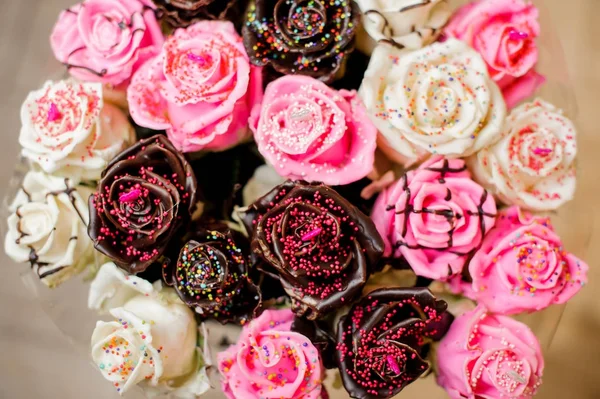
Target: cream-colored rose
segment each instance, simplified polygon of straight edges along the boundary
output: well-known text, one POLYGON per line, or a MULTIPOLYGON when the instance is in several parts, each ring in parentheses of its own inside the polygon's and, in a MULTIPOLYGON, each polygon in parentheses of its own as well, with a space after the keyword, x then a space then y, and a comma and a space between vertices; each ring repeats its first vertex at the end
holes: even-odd
POLYGON ((195 399, 209 388, 202 349, 198 347, 198 327, 192 311, 182 302, 171 288, 163 288, 160 282, 152 284, 141 278, 127 274, 111 262, 103 264, 91 286, 88 301, 90 309, 105 310, 113 306, 108 312, 117 320, 112 322, 99 321, 92 336, 92 357, 105 378, 114 384, 119 393, 123 394, 138 384, 149 395, 153 396, 167 393, 173 397, 185 399, 195 399))
POLYGON ((441 29, 447 22, 451 14, 450 8, 445 0, 433 0, 429 1, 417 0, 355 0, 363 13, 362 23, 367 35, 359 35, 357 42, 360 50, 370 54, 378 42, 390 43, 400 48, 418 49, 431 43, 440 35, 441 29))
POLYGON ((90 285, 90 289, 88 299, 88 308, 99 311, 102 314, 108 313, 111 309, 123 306, 127 302, 134 297, 140 295, 155 295, 155 290, 151 282, 134 275, 128 275, 124 270, 120 269, 112 262, 108 262, 101 266, 96 276, 90 285))
POLYGON ((25 177, 21 187, 9 209, 11 213, 8 219, 8 231, 5 238, 5 251, 9 257, 18 262, 30 262, 34 271, 47 286, 54 287, 85 268, 93 259, 93 245, 87 234, 87 226, 89 218, 87 200, 93 191, 87 187, 73 185, 69 179, 51 176, 39 171, 29 171, 25 177))
POLYGON ((68 177, 75 182, 82 180, 97 180, 109 161, 135 139, 133 129, 124 113, 115 106, 104 102, 102 96, 102 85, 98 83, 79 83, 72 79, 55 82, 47 81, 42 88, 29 94, 21 108, 21 119, 22 125, 19 138, 22 148, 22 155, 48 173, 68 177))
POLYGON ((400 50, 388 44, 379 44, 373 54, 359 93, 380 133, 378 144, 388 157, 406 166, 419 161, 431 154, 439 154, 451 157, 467 156, 498 140, 506 113, 506 108, 500 89, 489 77, 486 64, 478 53, 466 44, 454 38, 442 43, 435 43, 417 51, 400 50))
POLYGON ((524 104, 512 110, 506 121, 501 140, 495 144, 483 149, 468 159, 468 164, 476 180, 506 203, 534 211, 547 211, 554 210, 573 198, 576 186, 575 160, 577 151, 576 140, 576 129, 572 122, 564 116, 561 110, 542 100, 538 99, 532 102, 524 104))

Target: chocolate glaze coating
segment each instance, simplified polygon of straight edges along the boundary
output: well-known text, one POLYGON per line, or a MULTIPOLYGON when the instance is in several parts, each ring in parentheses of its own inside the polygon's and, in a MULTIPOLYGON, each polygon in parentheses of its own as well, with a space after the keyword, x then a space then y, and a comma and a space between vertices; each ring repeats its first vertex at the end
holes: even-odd
POLYGON ((133 274, 143 271, 161 256, 178 228, 189 219, 196 205, 197 183, 192 169, 182 154, 178 152, 165 136, 157 135, 140 141, 115 157, 103 172, 97 192, 89 198, 90 221, 87 233, 94 242, 95 248, 113 260, 119 267, 133 274))
POLYGON ((301 0, 253 0, 249 5, 245 24, 242 30, 246 49, 252 63, 259 66, 268 66, 281 75, 300 74, 310 76, 328 83, 332 82, 342 67, 346 56, 354 50, 354 41, 356 30, 360 21, 360 10, 354 1, 334 2, 319 0, 308 2, 301 0))
POLYGON ((352 398, 363 399, 390 398, 396 395, 406 386, 429 371, 432 364, 426 358, 432 341, 441 339, 448 329, 452 321, 452 316, 446 311, 447 303, 436 299, 427 288, 387 288, 374 291, 353 305, 348 314, 340 320, 338 326, 336 354, 338 365, 344 386, 352 398))
POLYGON ((187 242, 182 246, 177 258, 165 263, 162 269, 163 281, 168 285, 173 287, 184 303, 195 309, 201 321, 212 318, 224 324, 232 322, 242 324, 257 316, 261 305, 261 294, 259 289, 249 277, 250 257, 249 244, 244 236, 228 229, 225 225, 214 225, 210 226, 196 226, 185 238, 187 242))
POLYGON ((322 316, 351 301, 358 296, 383 252, 384 244, 372 221, 349 202, 328 186, 322 184, 288 180, 248 207, 243 217, 244 224, 252 240, 252 251, 264 260, 262 267, 263 272, 279 279, 292 301, 292 310, 298 315, 313 320, 322 316))
POLYGON ((242 20, 244 11, 249 0, 152 0, 157 8, 159 17, 171 26, 175 28, 186 27, 201 20, 228 20, 233 22, 236 26, 240 25, 242 20))
POLYGON ((291 331, 297 332, 307 337, 319 351, 320 353, 323 364, 327 369, 332 369, 337 367, 337 364, 335 360, 336 340, 335 334, 330 327, 329 323, 324 320, 308 320, 302 317, 295 317, 291 327, 291 331))

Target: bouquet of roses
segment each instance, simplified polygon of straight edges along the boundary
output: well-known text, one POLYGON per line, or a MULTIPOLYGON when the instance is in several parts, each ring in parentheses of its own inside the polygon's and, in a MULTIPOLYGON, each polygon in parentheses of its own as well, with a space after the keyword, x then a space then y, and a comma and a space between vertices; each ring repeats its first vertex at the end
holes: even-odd
POLYGON ((205 321, 242 326, 238 341, 216 356, 222 391, 228 398, 328 398, 323 382, 329 369, 337 369, 346 392, 353 398, 390 398, 431 370, 452 398, 530 398, 541 384, 544 365, 539 342, 528 327, 508 316, 566 303, 585 284, 588 266, 564 248, 547 215, 574 197, 575 186, 576 128, 560 109, 541 99, 528 100, 545 80, 536 70, 540 29, 536 7, 524 0, 477 0, 459 8, 440 0, 85 0, 61 13, 49 39, 53 52, 71 75, 66 80, 50 81, 28 95, 21 109, 20 144, 29 169, 11 205, 4 250, 17 262, 29 262, 34 273, 51 289, 86 269, 92 277, 87 305, 112 320, 98 322, 91 336, 91 355, 101 374, 122 394, 138 385, 149 394, 195 399, 210 389, 211 362, 205 321))

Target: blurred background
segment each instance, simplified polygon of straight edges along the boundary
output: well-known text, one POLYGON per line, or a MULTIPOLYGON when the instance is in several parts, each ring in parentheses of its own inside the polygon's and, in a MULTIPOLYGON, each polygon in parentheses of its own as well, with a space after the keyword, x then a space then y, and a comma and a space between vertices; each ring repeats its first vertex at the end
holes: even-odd
MULTIPOLYGON (((600 181, 597 174, 600 167, 600 135, 596 118, 599 114, 600 93, 600 25, 595 20, 600 13, 600 0, 537 0, 545 7, 554 25, 554 35, 560 38, 579 110, 576 121, 579 128, 579 186, 576 201, 560 220, 559 230, 562 235, 570 234, 566 241, 568 248, 590 263, 590 283, 567 307, 552 344, 545 353, 546 369, 539 399, 565 398, 584 399, 600 398, 600 301, 595 294, 600 291, 600 269, 597 261, 600 257, 600 202, 597 198, 600 192, 600 181), (588 239, 590 248, 583 252, 588 239)), ((106 399, 119 397, 81 353, 76 352, 20 281, 19 274, 27 265, 17 266, 0 251, 3 272, 0 284, 0 398, 70 398, 106 399)), ((0 150, 0 197, 3 197, 18 154, 19 108, 28 91, 37 88, 45 77, 55 76, 60 67, 51 54, 48 42, 49 33, 60 10, 71 5, 74 0, 0 0, 0 89, 0 121, 3 136, 7 139, 0 150)), ((408 390, 402 397, 445 398, 444 394, 435 388, 431 378, 408 390)), ((85 296, 79 296, 74 300, 85 300, 85 296)), ((548 29, 548 19, 542 29, 548 29)))

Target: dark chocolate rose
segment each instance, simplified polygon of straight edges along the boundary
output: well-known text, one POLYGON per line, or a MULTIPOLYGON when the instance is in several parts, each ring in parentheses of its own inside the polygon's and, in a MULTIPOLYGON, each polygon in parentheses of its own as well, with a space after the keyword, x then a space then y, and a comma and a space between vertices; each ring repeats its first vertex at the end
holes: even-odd
POLYGON ((90 221, 87 232, 94 242, 95 248, 110 258, 121 268, 131 273, 142 272, 162 255, 171 238, 184 221, 189 219, 196 205, 196 193, 197 183, 192 169, 181 153, 177 151, 165 136, 157 135, 140 141, 114 158, 104 171, 96 193, 90 197, 90 221))
POLYGON ((431 342, 442 338, 448 329, 453 318, 446 311, 447 303, 437 299, 426 288, 395 288, 375 290, 353 306, 348 314, 341 319, 338 325, 338 339, 336 355, 343 383, 352 398, 363 399, 390 398, 396 395, 406 386, 430 370, 431 364, 426 358, 431 342))
POLYGON ((353 51, 355 32, 360 20, 360 11, 354 1, 304 0, 254 0, 249 6, 243 31, 244 41, 248 55, 254 64, 260 66, 270 65, 279 74, 300 74, 310 76, 328 83, 332 82, 341 68, 347 55, 353 51))
POLYGON ((265 260, 264 272, 279 278, 285 290, 291 298, 294 312, 309 319, 315 319, 344 304, 348 304, 359 294, 383 251, 383 242, 371 220, 331 188, 318 183, 288 181, 275 188, 248 208, 243 220, 252 239, 252 251, 265 260))
POLYGON ((186 27, 200 20, 229 20, 235 22, 240 22, 248 0, 152 0, 159 11, 160 18, 175 28, 186 27))
POLYGON ((181 248, 178 258, 167 263, 163 267, 163 279, 167 285, 173 286, 177 293, 184 303, 195 309, 201 319, 214 318, 222 323, 235 322, 243 325, 249 320, 255 317, 260 307, 261 297, 258 288, 247 275, 250 261, 248 245, 244 237, 227 229, 213 230, 200 229, 189 235, 187 243, 181 248))
POLYGON ((335 334, 327 321, 323 320, 308 320, 302 317, 295 317, 291 327, 291 331, 301 334, 307 337, 310 341, 319 351, 324 366, 328 369, 332 369, 337 367, 337 364, 335 360, 336 340, 335 334))

